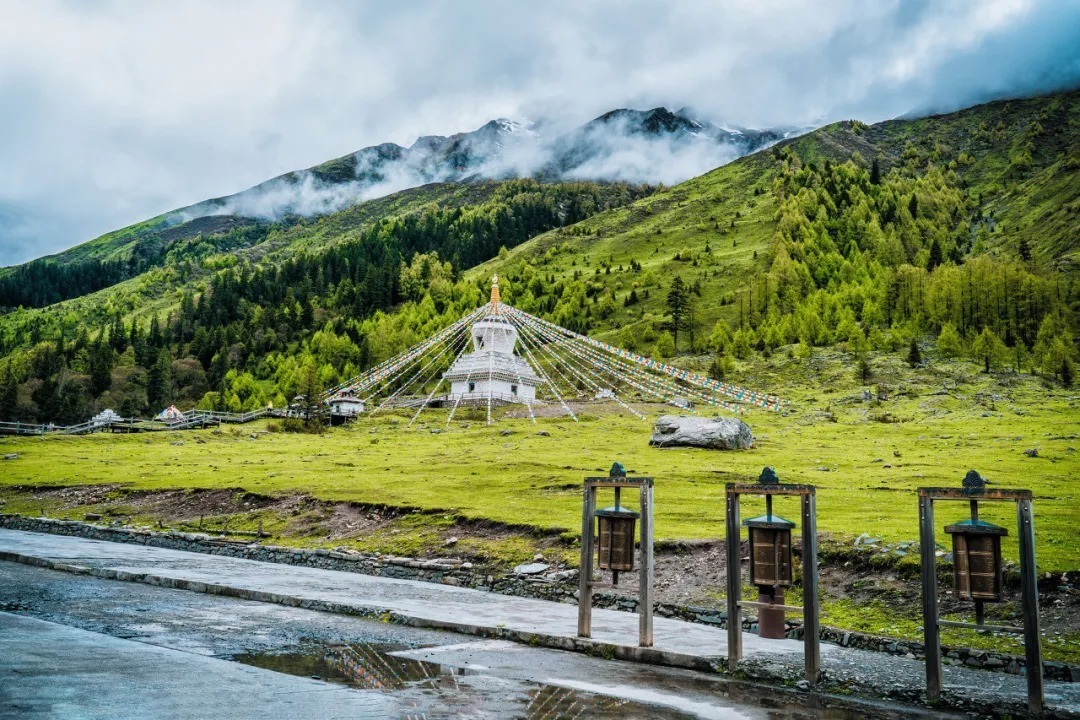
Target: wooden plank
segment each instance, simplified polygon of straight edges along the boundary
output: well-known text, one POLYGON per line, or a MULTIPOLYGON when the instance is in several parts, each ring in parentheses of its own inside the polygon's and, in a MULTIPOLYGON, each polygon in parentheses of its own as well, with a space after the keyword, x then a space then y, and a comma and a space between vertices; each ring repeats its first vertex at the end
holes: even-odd
POLYGON ((726 529, 725 527, 727 558, 727 604, 728 666, 730 671, 736 671, 738 661, 742 655, 742 641, 741 616, 739 602, 741 598, 741 552, 740 543, 739 496, 729 490, 726 494, 726 529))
POLYGON ((816 491, 816 487, 811 485, 795 485, 791 484, 769 485, 727 483, 727 491, 734 494, 775 495, 813 495, 816 491))
POLYGON ((933 501, 932 497, 919 493, 920 548, 922 575, 922 587, 924 638, 926 664, 927 697, 929 702, 934 703, 940 698, 942 671, 939 620, 938 611, 933 501))
POLYGON ((639 590, 639 646, 644 647, 653 647, 653 593, 655 572, 653 546, 653 487, 650 485, 641 487, 641 516, 639 590))
POLYGON ((585 483, 589 486, 595 488, 613 488, 617 487, 624 488, 630 487, 637 488, 644 486, 653 486, 653 478, 643 477, 641 478, 629 478, 622 480, 613 480, 609 478, 587 478, 585 483))
POLYGON ((923 487, 918 489, 919 498, 926 497, 936 500, 950 500, 969 501, 973 500, 986 501, 1014 501, 1033 498, 1032 493, 1030 489, 995 489, 987 488, 977 491, 954 488, 923 487))
POLYGON ((582 530, 581 541, 581 559, 579 567, 579 594, 578 637, 591 637, 591 619, 592 599, 591 585, 593 565, 593 514, 596 494, 595 489, 587 484, 583 493, 582 530))
POLYGON ((803 563, 803 580, 804 590, 803 615, 805 679, 813 686, 817 684, 820 678, 819 598, 818 591, 818 552, 816 522, 816 496, 811 493, 803 496, 802 503, 803 563))
POLYGON ((804 609, 802 606, 780 605, 762 602, 752 601, 739 601, 739 606, 743 608, 766 609, 781 609, 788 612, 802 613, 804 609))
POLYGON ((1019 552, 1021 579, 1021 594, 1024 631, 1024 640, 1029 713, 1040 714, 1044 703, 1044 691, 1037 581, 1037 571, 1035 549, 1035 534, 1031 499, 1022 499, 1017 503, 1019 552))
POLYGON ((944 626, 987 631, 1016 633, 1020 634, 1024 633, 1024 629, 1021 627, 994 625, 973 623, 938 619, 939 626, 944 626))

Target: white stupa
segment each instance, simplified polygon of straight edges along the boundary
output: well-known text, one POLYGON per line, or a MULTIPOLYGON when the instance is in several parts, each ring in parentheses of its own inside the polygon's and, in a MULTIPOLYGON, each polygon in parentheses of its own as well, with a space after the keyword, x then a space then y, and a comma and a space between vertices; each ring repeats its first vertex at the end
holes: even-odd
POLYGON ((747 404, 780 412, 789 405, 775 396, 744 388, 649 358, 580 334, 501 302, 497 276, 492 283, 490 303, 471 311, 434 335, 325 392, 324 398, 332 403, 336 396, 357 413, 374 414, 383 409, 415 408, 411 425, 427 407, 448 407, 447 426, 460 405, 487 405, 487 422, 492 423, 494 405, 523 404, 535 423, 534 407, 558 403, 569 417, 578 420, 569 402, 613 402, 643 420, 646 416, 624 400, 666 402, 685 409, 699 403, 741 412, 747 404), (447 395, 437 394, 448 385, 447 395))
POLYGON ((502 315, 497 276, 493 280, 490 305, 486 314, 469 328, 473 351, 460 355, 443 375, 444 380, 450 384, 450 393, 446 400, 450 403, 518 403, 531 404, 536 398, 536 388, 544 382, 525 359, 514 353, 519 337, 517 328, 502 315))

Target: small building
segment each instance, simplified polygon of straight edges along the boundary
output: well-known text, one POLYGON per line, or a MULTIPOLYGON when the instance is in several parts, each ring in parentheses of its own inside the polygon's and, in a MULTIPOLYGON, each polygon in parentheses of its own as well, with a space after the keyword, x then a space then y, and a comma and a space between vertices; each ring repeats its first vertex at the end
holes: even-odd
POLYGON ((360 416, 365 411, 365 404, 363 400, 345 391, 338 394, 326 402, 330 407, 330 416, 332 424, 340 424, 360 416))

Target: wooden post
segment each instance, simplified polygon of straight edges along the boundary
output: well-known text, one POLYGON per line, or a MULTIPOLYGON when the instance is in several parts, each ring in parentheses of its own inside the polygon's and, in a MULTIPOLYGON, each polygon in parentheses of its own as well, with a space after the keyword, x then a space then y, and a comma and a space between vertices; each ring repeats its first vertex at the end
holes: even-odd
POLYGON ((820 675, 819 601, 818 590, 818 562, 816 520, 816 494, 810 493, 802 496, 803 586, 804 590, 803 611, 805 679, 812 685, 817 685, 820 675))
POLYGON ((927 700, 932 703, 939 699, 942 683, 942 669, 937 595, 936 556, 933 499, 925 494, 919 494, 920 547, 922 574, 922 588, 924 639, 926 668, 927 700))
POLYGON ((579 567, 579 591, 578 636, 587 638, 591 636, 591 588, 593 553, 593 517, 596 489, 586 480, 583 504, 581 545, 581 559, 579 567))
POLYGON ((653 539, 653 487, 649 484, 643 484, 640 491, 641 505, 640 561, 639 584, 639 646, 644 647, 653 647, 653 590, 654 572, 653 539))
POLYGON ((742 655, 742 638, 740 608, 738 603, 741 598, 741 535, 739 521, 739 495, 729 489, 726 498, 726 529, 728 613, 727 618, 728 652, 728 666, 730 671, 736 671, 738 661, 742 655))
POLYGON ((1029 712, 1036 714, 1041 712, 1044 700, 1043 668, 1042 664, 1035 547, 1035 537, 1031 499, 1019 499, 1017 503, 1022 608, 1029 712))

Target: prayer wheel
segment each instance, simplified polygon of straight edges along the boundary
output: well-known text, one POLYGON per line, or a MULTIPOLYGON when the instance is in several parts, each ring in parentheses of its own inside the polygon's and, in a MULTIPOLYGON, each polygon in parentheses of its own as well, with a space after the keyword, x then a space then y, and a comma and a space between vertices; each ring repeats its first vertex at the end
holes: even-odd
POLYGON ((792 584, 792 562, 791 539, 794 523, 776 515, 769 514, 746 520, 743 524, 749 528, 750 552, 750 573, 752 583, 760 587, 786 587, 792 584))
POLYGON ((598 569, 616 571, 634 571, 635 541, 636 522, 640 514, 626 508, 617 505, 595 511, 599 527, 598 556, 598 569))
POLYGON ((781 517, 771 514, 771 501, 767 515, 743 521, 749 529, 750 551, 750 579, 758 588, 758 602, 765 606, 758 608, 758 635, 763 638, 778 639, 785 638, 786 632, 784 601, 784 588, 792 584, 792 563, 791 540, 794 523, 781 517))
POLYGON ((957 597, 978 602, 984 601, 997 602, 1002 601, 1002 581, 1003 567, 1001 551, 1001 537, 1008 535, 1008 529, 974 518, 945 527, 945 532, 952 536, 953 550, 954 585, 957 597))

